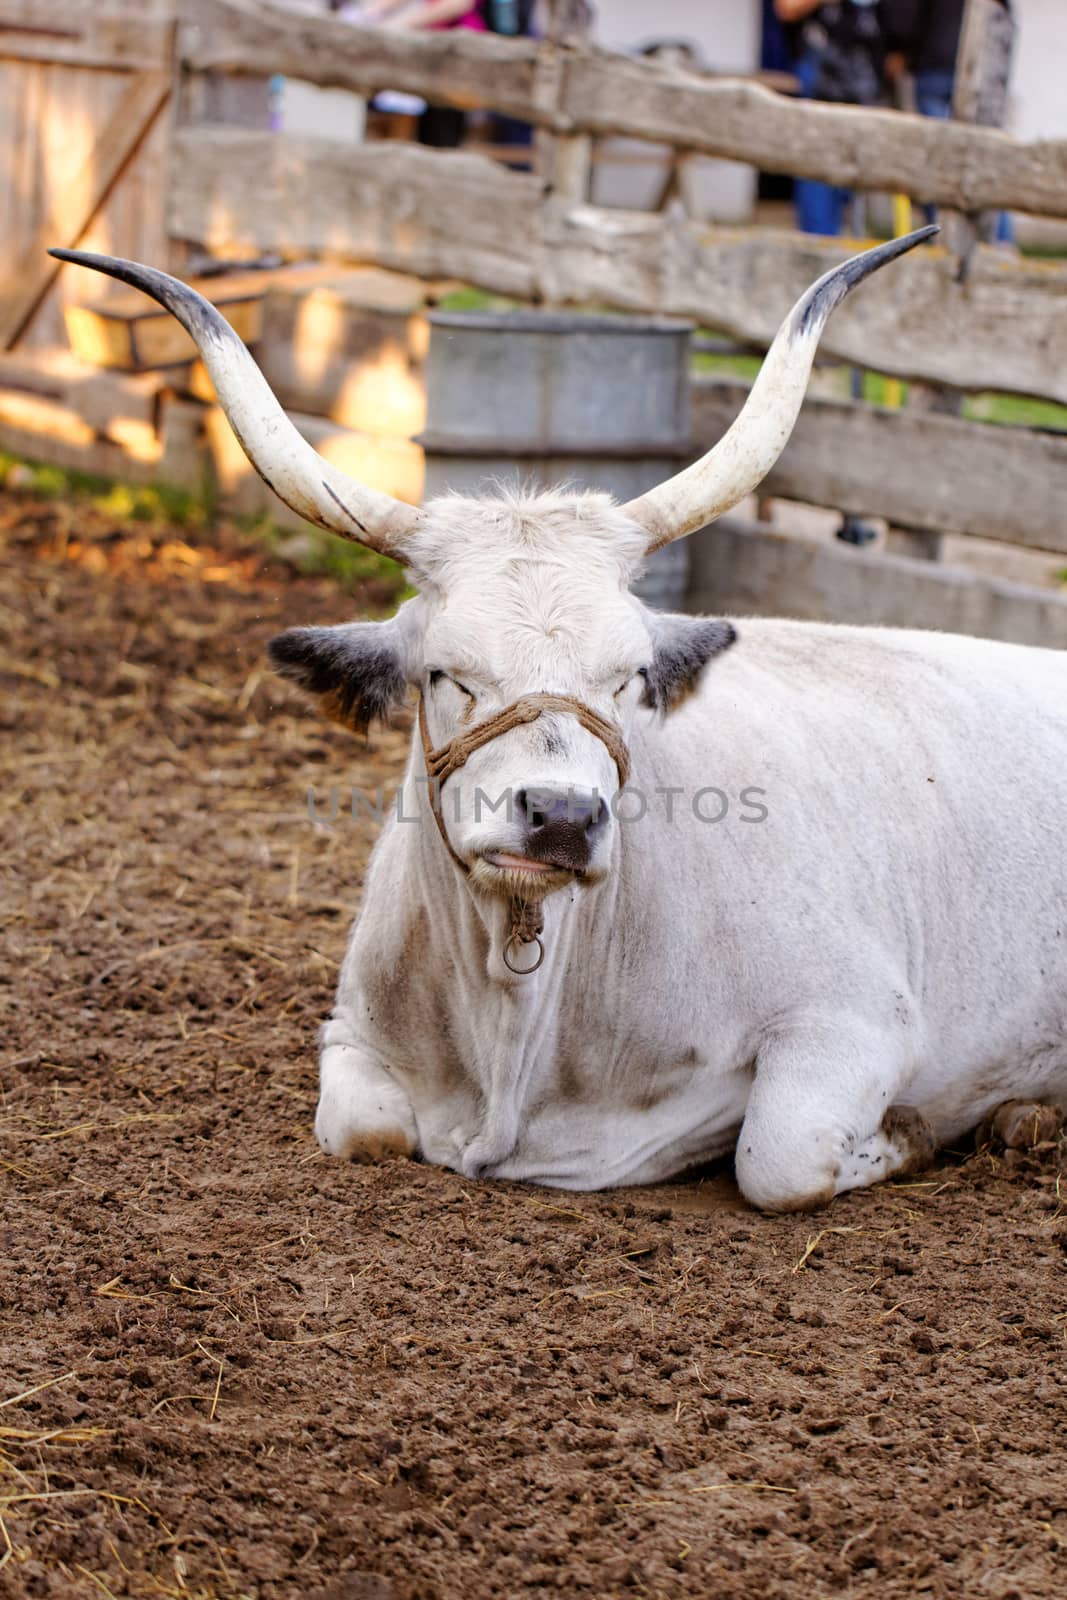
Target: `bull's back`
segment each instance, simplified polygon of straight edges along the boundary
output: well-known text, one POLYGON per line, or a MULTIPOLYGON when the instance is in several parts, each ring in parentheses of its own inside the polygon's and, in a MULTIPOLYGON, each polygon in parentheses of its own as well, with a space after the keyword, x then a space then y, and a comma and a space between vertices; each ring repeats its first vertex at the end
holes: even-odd
POLYGON ((713 783, 730 795, 758 785, 768 814, 762 825, 717 832, 690 822, 689 844, 705 866, 719 936, 724 930, 758 985, 789 998, 809 987, 813 1004, 854 987, 859 995, 900 987, 911 1004, 921 1070, 914 1089, 943 1138, 973 1124, 976 1099, 1004 1099, 1006 1081, 1014 1094, 1067 1088, 1067 654, 946 635, 755 620, 737 622, 739 644, 709 669, 699 694, 659 731, 658 772, 687 787, 713 783))

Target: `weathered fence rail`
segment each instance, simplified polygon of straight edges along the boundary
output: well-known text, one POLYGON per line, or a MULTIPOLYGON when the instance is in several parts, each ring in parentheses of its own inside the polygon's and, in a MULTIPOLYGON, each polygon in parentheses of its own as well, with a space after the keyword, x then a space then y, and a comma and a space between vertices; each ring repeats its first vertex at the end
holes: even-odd
POLYGON ((597 49, 572 50, 530 39, 513 40, 461 31, 435 35, 362 29, 328 18, 301 18, 266 0, 199 0, 183 9, 178 51, 188 70, 258 74, 276 71, 364 94, 388 86, 466 106, 491 106, 555 132, 610 134, 670 144, 703 154, 748 162, 767 171, 813 177, 852 188, 899 190, 919 200, 968 211, 1007 206, 1049 216, 1067 217, 1067 140, 1021 142, 995 129, 949 124, 895 112, 791 101, 754 83, 699 76, 649 60, 631 60, 597 49))
MULTIPOLYGON (((174 237, 201 242, 222 257, 272 250, 288 256, 324 254, 426 275, 450 275, 502 294, 694 317, 751 344, 768 344, 786 310, 811 280, 850 253, 846 243, 766 230, 718 230, 682 219, 594 208, 543 197, 543 183, 534 175, 510 172, 483 157, 442 153, 408 145, 345 146, 337 142, 232 129, 198 128, 177 134, 169 222, 174 237)), ((997 389, 1067 402, 1067 268, 1043 262, 1007 261, 998 252, 980 249, 965 285, 958 282, 953 257, 930 249, 911 258, 904 269, 878 276, 835 314, 822 341, 826 352, 886 373, 966 389, 997 389)))
POLYGON ((1067 600, 1057 593, 945 566, 784 534, 732 516, 717 523, 712 533, 693 542, 689 602, 694 609, 738 616, 765 614, 848 623, 934 629, 1067 650, 1067 600))
MULTIPOLYGON (((977 422, 929 412, 912 412, 808 397, 784 453, 763 483, 762 494, 815 504, 828 504, 849 514, 879 516, 906 528, 997 540, 1032 549, 1067 554, 1067 435, 977 422)), ((724 434, 746 399, 748 389, 737 381, 697 377, 691 391, 694 444, 707 449, 724 434)))

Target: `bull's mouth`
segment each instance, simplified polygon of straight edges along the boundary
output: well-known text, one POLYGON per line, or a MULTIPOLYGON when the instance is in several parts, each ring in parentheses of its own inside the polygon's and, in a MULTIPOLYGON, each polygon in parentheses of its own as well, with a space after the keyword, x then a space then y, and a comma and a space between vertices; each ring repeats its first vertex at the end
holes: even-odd
POLYGON ((529 856, 505 851, 489 851, 481 858, 491 866, 503 871, 516 871, 547 875, 557 871, 571 871, 569 869, 548 861, 539 860, 529 856))
POLYGON ((487 892, 534 900, 541 899, 570 884, 585 880, 585 872, 556 862, 539 859, 521 853, 503 850, 491 850, 478 855, 472 865, 472 880, 478 887, 487 892))

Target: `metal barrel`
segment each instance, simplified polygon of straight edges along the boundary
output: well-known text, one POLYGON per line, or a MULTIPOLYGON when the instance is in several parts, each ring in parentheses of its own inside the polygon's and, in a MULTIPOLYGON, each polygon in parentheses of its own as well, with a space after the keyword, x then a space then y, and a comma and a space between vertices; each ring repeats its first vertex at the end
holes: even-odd
MULTIPOLYGON (((672 319, 520 310, 511 312, 434 312, 429 319, 431 332, 427 368, 427 426, 420 438, 426 453, 426 497, 450 490, 475 495, 491 491, 493 483, 526 483, 542 489, 561 484, 606 491, 622 502, 645 492, 692 458, 689 417, 689 347, 692 324, 672 319)), ((682 607, 688 582, 688 543, 680 540, 654 555, 634 588, 647 603, 667 610, 682 607)))

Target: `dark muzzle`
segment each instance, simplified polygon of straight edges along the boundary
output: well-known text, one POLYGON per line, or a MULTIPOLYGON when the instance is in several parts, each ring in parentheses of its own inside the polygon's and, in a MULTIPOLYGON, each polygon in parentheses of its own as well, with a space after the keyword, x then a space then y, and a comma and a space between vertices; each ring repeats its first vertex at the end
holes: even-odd
POLYGON ((608 817, 608 806, 597 793, 569 786, 565 788, 543 787, 520 790, 516 798, 517 807, 526 824, 524 850, 532 859, 575 873, 584 872, 588 866, 594 847, 608 817))

